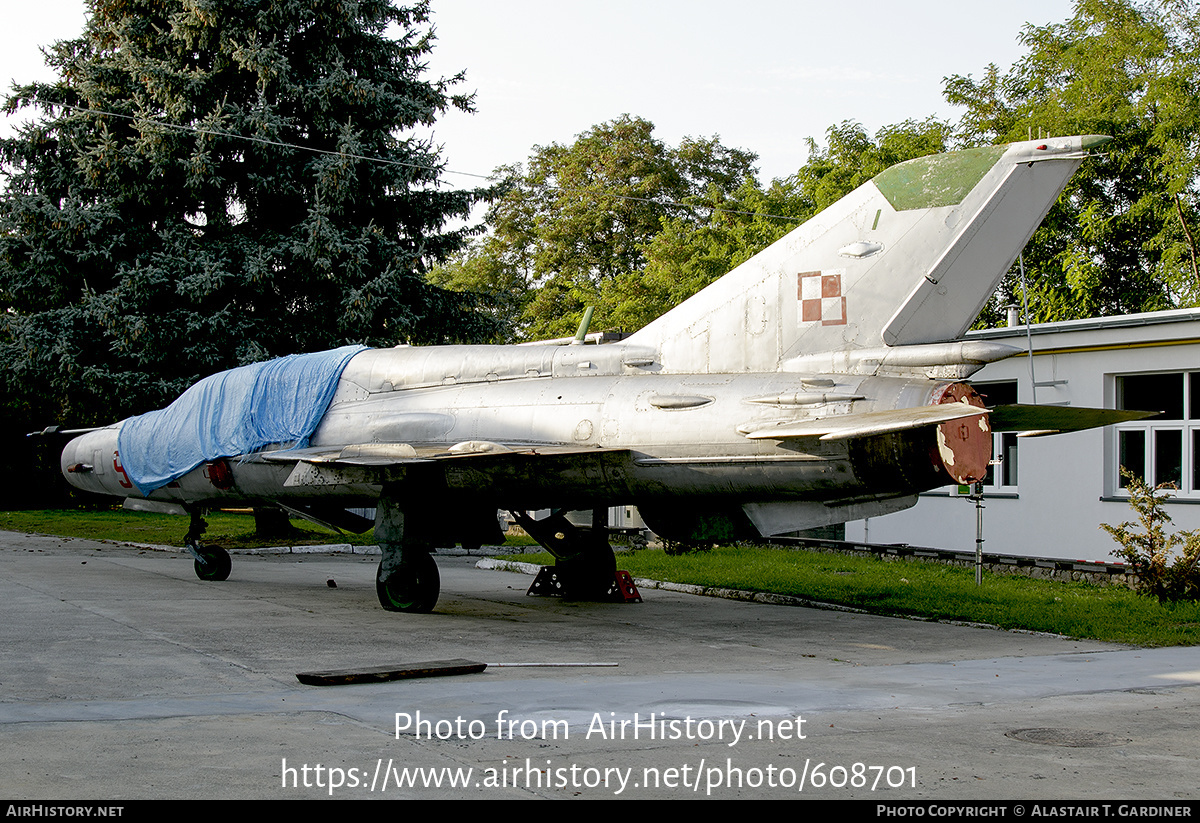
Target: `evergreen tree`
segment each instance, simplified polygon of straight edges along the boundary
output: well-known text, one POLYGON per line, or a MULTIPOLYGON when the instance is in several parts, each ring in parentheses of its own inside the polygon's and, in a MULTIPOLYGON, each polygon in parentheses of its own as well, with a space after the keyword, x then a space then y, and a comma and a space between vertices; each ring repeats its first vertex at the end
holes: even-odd
POLYGON ((15 88, 7 112, 33 111, 36 117, 0 146, 6 189, 0 210, 0 361, 12 396, 38 398, 36 414, 67 417, 74 423, 100 421, 162 405, 200 376, 247 362, 354 342, 383 345, 477 339, 491 334, 489 319, 473 310, 470 297, 430 286, 424 271, 463 247, 468 229, 447 230, 448 221, 465 218, 482 193, 443 189, 438 149, 412 129, 430 125, 449 107, 470 111, 471 98, 453 92, 459 77, 431 80, 422 76, 433 41, 427 1, 400 8, 385 0, 89 0, 89 23, 80 38, 57 43, 46 54, 58 81, 15 88))

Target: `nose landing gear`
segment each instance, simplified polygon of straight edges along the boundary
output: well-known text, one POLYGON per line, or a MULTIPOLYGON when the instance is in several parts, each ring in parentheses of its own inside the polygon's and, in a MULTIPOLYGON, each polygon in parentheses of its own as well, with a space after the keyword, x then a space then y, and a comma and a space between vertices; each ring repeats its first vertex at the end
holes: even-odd
POLYGON ((205 546, 200 543, 200 538, 208 524, 202 519, 199 510, 193 509, 189 511, 191 519, 188 533, 185 537, 185 549, 194 557, 194 569, 198 579, 206 581, 225 581, 231 573, 231 557, 225 549, 215 546, 205 546))

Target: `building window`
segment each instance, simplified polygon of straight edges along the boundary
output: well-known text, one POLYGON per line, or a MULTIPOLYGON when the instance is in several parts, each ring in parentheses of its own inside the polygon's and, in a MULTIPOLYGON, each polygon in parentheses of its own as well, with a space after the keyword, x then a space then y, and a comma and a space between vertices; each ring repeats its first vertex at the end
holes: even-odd
POLYGON ((1173 484, 1180 495, 1200 495, 1200 372, 1175 372, 1169 373, 1116 376, 1116 408, 1126 410, 1158 411, 1155 416, 1116 427, 1116 488, 1123 489, 1128 485, 1119 468, 1142 478, 1150 485, 1173 484))
MULTIPOLYGON (((1016 491, 1018 475, 1018 439, 1015 432, 993 433, 993 450, 992 461, 984 481, 984 486, 997 491, 1016 491)), ((1017 381, 1005 381, 994 383, 976 384, 975 387, 983 397, 985 403, 989 408, 1017 403, 1017 381)))
POLYGON ((995 439, 994 445, 993 462, 989 469, 988 476, 985 480, 985 484, 1000 488, 1015 489, 1018 483, 1018 477, 1017 470, 1018 466, 1017 453, 1018 438, 1016 432, 1006 432, 993 435, 995 439))

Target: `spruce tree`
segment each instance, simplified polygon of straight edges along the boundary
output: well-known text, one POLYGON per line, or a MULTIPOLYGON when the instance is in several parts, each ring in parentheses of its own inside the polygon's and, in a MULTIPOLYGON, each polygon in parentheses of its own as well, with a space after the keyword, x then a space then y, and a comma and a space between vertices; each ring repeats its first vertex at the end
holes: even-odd
POLYGON ((482 337, 489 331, 467 297, 429 286, 424 271, 463 246, 467 229, 447 230, 448 222, 465 218, 482 193, 444 188, 438 148, 413 130, 429 126, 450 107, 470 111, 471 97, 455 93, 459 77, 432 80, 422 76, 433 41, 427 1, 401 8, 381 0, 90 0, 87 28, 79 38, 57 43, 45 53, 59 80, 14 88, 6 110, 34 117, 13 138, 0 141, 0 158, 6 188, 0 210, 0 358, 7 390, 42 415, 61 416, 73 423, 99 422, 162 405, 200 376, 256 360, 358 342, 377 345, 444 342, 482 337))

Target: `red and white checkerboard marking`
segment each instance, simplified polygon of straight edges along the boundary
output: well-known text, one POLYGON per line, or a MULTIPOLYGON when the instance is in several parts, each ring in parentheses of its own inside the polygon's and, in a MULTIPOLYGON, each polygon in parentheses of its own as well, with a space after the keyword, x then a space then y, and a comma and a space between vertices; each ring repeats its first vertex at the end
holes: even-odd
POLYGON ((804 272, 798 274, 798 297, 801 306, 800 323, 819 321, 823 326, 847 324, 846 299, 842 294, 842 275, 844 270, 804 272))

